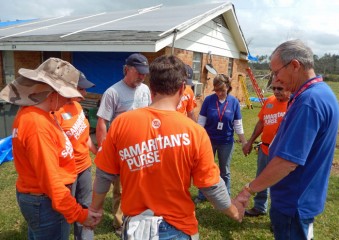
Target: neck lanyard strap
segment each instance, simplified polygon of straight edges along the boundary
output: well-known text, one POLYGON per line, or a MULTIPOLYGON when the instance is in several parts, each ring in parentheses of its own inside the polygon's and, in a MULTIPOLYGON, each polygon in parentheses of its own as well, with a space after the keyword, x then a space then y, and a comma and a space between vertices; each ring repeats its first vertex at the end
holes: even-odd
POLYGON ((226 101, 226 103, 221 114, 220 113, 218 101, 217 99, 216 103, 218 114, 220 121, 221 122, 222 122, 222 118, 226 110, 228 103, 228 101, 226 101))
POLYGON ((319 82, 323 81, 321 77, 316 77, 312 79, 311 79, 298 90, 298 91, 289 102, 288 105, 288 107, 287 112, 289 109, 293 104, 298 96, 301 94, 312 85, 319 82))

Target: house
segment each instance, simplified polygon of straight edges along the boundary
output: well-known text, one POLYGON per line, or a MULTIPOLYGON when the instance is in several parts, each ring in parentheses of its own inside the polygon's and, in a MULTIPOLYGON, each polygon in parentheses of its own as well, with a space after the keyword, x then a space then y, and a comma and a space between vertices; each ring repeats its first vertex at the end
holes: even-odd
POLYGON ((231 93, 243 102, 244 96, 239 81, 239 76, 246 76, 249 51, 237 18, 234 5, 229 2, 181 6, 168 6, 160 5, 142 9, 111 12, 106 12, 80 16, 65 16, 43 19, 35 19, 27 22, 0 28, 0 88, 17 77, 18 68, 35 68, 46 59, 52 56, 61 58, 70 62, 84 73, 96 86, 92 91, 91 98, 95 98, 113 84, 123 78, 122 67, 127 56, 134 52, 142 52, 151 61, 162 54, 174 54, 194 68, 194 91, 198 98, 200 105, 205 97, 213 91, 212 80, 216 72, 230 75, 233 80, 232 85, 233 89, 231 93))

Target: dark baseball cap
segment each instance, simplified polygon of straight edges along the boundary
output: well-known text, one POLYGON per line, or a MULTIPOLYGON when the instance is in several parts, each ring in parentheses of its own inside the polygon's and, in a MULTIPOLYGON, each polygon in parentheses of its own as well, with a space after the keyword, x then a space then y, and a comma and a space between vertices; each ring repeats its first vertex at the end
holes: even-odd
POLYGON ((149 66, 147 58, 143 55, 139 53, 133 53, 135 54, 131 54, 126 60, 126 65, 135 67, 140 74, 148 74, 149 72, 149 66))
POLYGON ((89 81, 86 77, 83 72, 79 71, 80 73, 79 77, 78 86, 79 87, 83 89, 87 89, 95 86, 95 84, 89 81))

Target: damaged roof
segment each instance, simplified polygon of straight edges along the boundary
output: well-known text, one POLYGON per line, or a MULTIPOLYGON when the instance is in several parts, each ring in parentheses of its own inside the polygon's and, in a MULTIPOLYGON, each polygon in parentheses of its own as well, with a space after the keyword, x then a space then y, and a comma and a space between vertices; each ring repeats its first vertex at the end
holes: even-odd
POLYGON ((248 54, 248 49, 241 29, 238 22, 233 4, 229 2, 213 3, 196 5, 178 6, 166 6, 160 5, 143 9, 98 13, 90 15, 74 16, 63 16, 52 18, 38 19, 23 23, 0 28, 0 50, 21 50, 44 51, 129 51, 156 52, 164 47, 172 45, 173 40, 177 40, 181 38, 206 23, 221 15, 224 19, 235 41, 240 52, 246 55, 248 54))

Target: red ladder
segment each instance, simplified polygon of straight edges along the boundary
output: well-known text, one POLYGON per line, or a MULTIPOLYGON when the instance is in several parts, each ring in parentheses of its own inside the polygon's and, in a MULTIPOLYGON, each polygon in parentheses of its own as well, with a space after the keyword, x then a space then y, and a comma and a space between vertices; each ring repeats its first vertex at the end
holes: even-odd
POLYGON ((251 81, 254 89, 256 93, 261 104, 262 106, 264 103, 264 95, 263 97, 262 92, 260 88, 261 87, 259 87, 250 67, 246 68, 246 70, 251 81))

